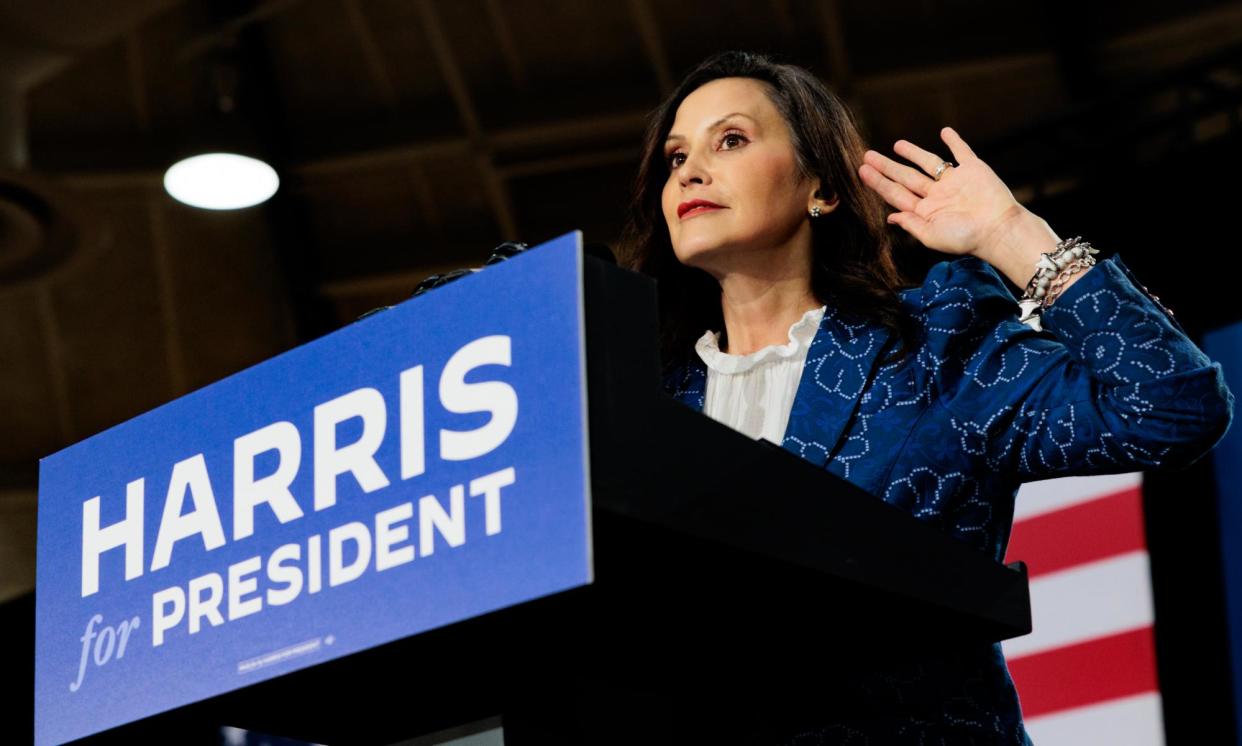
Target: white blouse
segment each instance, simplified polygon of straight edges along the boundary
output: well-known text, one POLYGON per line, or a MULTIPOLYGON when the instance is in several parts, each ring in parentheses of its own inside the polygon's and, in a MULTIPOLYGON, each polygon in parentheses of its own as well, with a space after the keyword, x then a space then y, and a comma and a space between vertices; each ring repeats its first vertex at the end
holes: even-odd
POLYGON ((733 355, 719 351, 719 333, 708 330, 696 343, 696 351, 707 367, 704 413, 716 420, 755 439, 762 438, 778 445, 782 442, 809 348, 826 310, 826 306, 807 311, 799 321, 790 326, 787 344, 770 345, 747 355, 733 355))

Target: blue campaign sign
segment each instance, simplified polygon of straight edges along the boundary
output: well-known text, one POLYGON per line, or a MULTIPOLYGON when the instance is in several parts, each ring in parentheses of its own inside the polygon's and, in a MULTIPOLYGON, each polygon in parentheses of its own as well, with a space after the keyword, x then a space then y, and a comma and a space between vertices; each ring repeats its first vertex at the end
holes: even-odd
POLYGON ((590 529, 581 236, 577 231, 406 302, 158 408, 42 460, 40 472, 37 561, 36 741, 41 744, 70 740, 370 647, 591 582, 590 529))

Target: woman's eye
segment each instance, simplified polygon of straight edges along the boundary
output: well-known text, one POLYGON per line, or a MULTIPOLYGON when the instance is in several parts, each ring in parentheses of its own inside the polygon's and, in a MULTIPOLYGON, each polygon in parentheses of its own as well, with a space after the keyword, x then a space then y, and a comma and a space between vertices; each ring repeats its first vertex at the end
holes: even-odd
MULTIPOLYGON (((735 149, 749 140, 739 132, 731 132, 725 134, 721 139, 721 148, 728 150, 735 149)), ((686 156, 683 152, 678 151, 666 156, 666 161, 670 169, 674 169, 681 165, 684 161, 686 156)))

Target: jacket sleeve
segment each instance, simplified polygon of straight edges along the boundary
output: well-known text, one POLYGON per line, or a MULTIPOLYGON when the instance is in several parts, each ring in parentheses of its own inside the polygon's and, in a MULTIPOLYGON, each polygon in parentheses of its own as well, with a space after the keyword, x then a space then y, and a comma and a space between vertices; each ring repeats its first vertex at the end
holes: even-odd
POLYGON ((923 287, 923 319, 927 335, 923 364, 930 366, 938 405, 947 408, 950 422, 964 452, 984 460, 989 469, 1008 472, 1018 483, 1062 476, 1126 472, 1145 468, 1186 466, 1202 457, 1220 440, 1231 422, 1233 401, 1220 365, 1211 361, 1187 336, 1179 323, 1134 277, 1118 256, 1099 262, 1044 311, 1042 333, 1018 322, 1016 300, 995 269, 975 256, 935 265, 923 287))

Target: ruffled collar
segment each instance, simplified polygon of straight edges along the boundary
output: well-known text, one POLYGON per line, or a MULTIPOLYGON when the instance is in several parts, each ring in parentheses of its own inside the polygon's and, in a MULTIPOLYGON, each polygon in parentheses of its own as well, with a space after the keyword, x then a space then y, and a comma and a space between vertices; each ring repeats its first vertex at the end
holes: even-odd
POLYGON ((787 343, 770 345, 747 355, 735 355, 722 352, 719 348, 719 332, 706 331, 696 343, 695 348, 699 356, 708 367, 718 373, 729 374, 743 373, 760 364, 770 361, 795 357, 808 348, 818 329, 826 310, 826 306, 807 311, 789 330, 787 343))

